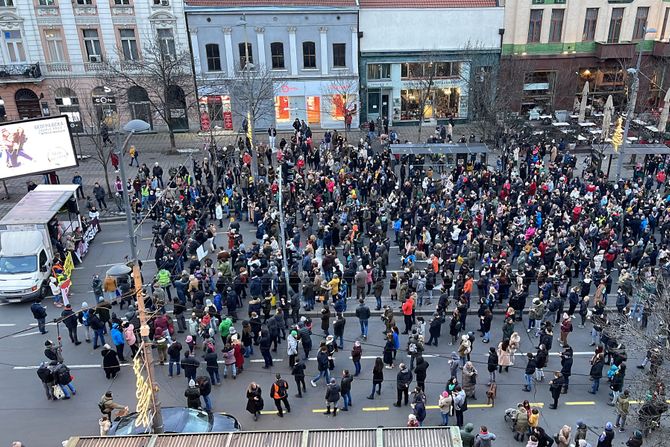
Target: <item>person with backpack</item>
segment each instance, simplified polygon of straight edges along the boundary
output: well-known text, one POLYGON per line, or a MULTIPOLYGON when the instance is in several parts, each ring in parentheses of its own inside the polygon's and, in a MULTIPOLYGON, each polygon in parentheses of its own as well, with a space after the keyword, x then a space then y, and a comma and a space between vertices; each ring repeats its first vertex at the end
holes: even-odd
MULTIPOLYGON (((128 407, 114 402, 112 392, 108 390, 100 399, 98 406, 102 414, 107 416, 108 420, 111 421, 113 420, 112 413, 115 410, 119 410, 119 413, 127 413, 129 409, 128 407)), ((117 418, 119 415, 117 413, 117 418)))
POLYGON ((42 362, 37 370, 37 374, 42 383, 46 393, 48 400, 56 400, 53 391, 54 381, 54 377, 46 362, 42 362))
POLYGON ((45 334, 48 332, 45 328, 47 315, 46 308, 36 301, 31 305, 30 309, 33 315, 36 320, 38 325, 38 329, 41 334, 45 334))
POLYGON ((63 363, 59 363, 52 361, 49 365, 53 375, 55 382, 55 384, 59 386, 62 391, 64 395, 63 399, 70 399, 71 395, 76 395, 76 390, 72 382, 72 378, 69 367, 68 367, 63 363))
POLYGON ((270 388, 270 397, 273 399, 278 412, 279 417, 283 417, 282 401, 283 402, 287 413, 291 413, 290 405, 288 399, 288 392, 289 386, 287 382, 283 379, 279 373, 277 373, 275 381, 270 388))

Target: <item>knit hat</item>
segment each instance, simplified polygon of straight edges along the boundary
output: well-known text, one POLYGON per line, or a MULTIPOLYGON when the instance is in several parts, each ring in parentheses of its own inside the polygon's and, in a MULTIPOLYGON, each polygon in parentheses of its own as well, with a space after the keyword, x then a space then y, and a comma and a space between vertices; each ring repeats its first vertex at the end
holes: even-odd
POLYGON ((193 379, 192 378, 189 382, 189 387, 195 387, 195 383, 193 379))

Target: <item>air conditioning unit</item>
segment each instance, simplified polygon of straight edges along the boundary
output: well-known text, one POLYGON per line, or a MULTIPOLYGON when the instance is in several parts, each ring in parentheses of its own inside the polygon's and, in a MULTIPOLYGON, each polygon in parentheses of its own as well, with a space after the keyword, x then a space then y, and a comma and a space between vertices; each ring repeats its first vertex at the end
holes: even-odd
POLYGON ((89 62, 93 63, 97 63, 101 62, 101 56, 97 55, 90 55, 89 58, 89 62))

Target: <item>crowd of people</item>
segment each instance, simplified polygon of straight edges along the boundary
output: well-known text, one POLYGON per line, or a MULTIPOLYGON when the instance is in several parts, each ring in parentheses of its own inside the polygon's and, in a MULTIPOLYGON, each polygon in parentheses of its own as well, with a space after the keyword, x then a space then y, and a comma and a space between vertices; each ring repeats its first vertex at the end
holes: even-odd
MULTIPOLYGON (((483 386, 472 351, 488 355, 486 398, 495 405, 497 376, 523 368, 524 392, 543 386, 550 353, 560 348, 560 369, 546 373, 552 409, 557 408, 561 395, 568 393, 574 358, 570 335, 574 330, 589 331, 594 353, 590 361, 591 393, 598 393, 601 379, 607 378, 617 416, 616 426, 609 424, 596 446, 611 446, 615 428, 624 431, 629 411, 626 348, 608 328, 624 319, 648 320, 647 309, 633 297, 636 287, 666 272, 670 264, 668 196, 665 191, 666 158, 651 155, 636 167, 633 178, 611 183, 596 166, 579 167, 575 157, 553 142, 532 143, 506 133, 498 169, 490 169, 485 159, 469 157, 452 166, 446 156, 394 155, 385 134, 371 145, 365 140, 350 145, 342 132, 326 132, 318 144, 308 126, 299 122, 293 135, 274 146, 259 144, 253 157, 242 138, 237 147, 211 151, 204 160, 172 168, 164 181, 162 167, 141 165, 136 178, 121 183, 118 194, 131 194, 136 221, 147 217, 153 222, 156 276, 144 279, 149 286, 144 300, 151 313, 149 338, 155 346, 159 363, 186 376, 188 406, 212 410, 212 386, 221 383, 218 360, 224 359, 223 378, 237 379, 248 358, 260 351, 266 369, 273 368, 272 354, 284 340, 298 398, 305 392, 306 360, 314 349, 318 373, 309 382, 314 387, 324 378, 326 413, 334 417, 351 406, 351 382, 361 374, 361 351, 376 352, 369 400, 380 394, 385 369, 397 368, 397 406, 412 404, 408 427, 423 425, 427 400, 437 402, 445 426, 453 415, 467 445, 490 446, 496 437, 483 426, 478 434, 463 418, 468 403, 483 386), (422 352, 441 342, 451 370, 444 391, 434 398, 424 395, 429 365, 422 352), (354 317, 362 332, 351 344, 352 370, 334 362, 334 353, 344 349, 344 327, 354 317), (385 325, 385 345, 368 344, 368 324, 374 310, 379 311, 385 325), (402 271, 387 273, 396 245, 402 271), (525 365, 518 365, 521 335, 527 335, 525 365), (495 335, 492 323, 497 312, 505 313, 501 331, 495 335), (240 220, 256 227, 251 238, 241 232, 240 220), (410 363, 396 362, 397 351, 407 352, 410 363), (489 349, 476 342, 479 330, 481 343, 494 343, 489 349), (364 298, 375 296, 374 309, 364 298)), ((107 276, 93 279, 94 302, 63 318, 76 318, 85 327, 86 341, 103 347, 104 370, 113 379, 127 354, 135 355, 141 340, 131 278, 107 276)), ((540 426, 542 408, 532 408, 525 402, 514 413, 515 438, 531 447, 548 445, 554 437, 540 426)), ((646 434, 664 410, 664 385, 659 378, 647 394, 655 417, 646 418, 641 427, 646 434)), ((269 390, 280 417, 290 410, 287 382, 279 373, 269 390)), ((254 382, 246 389, 247 409, 257 419, 263 407, 261 386, 254 382)), ((559 446, 588 444, 565 427, 555 436, 559 446)), ((656 377, 663 358, 651 351, 649 376, 656 377)), ((628 445, 637 445, 638 432, 634 432, 628 445)))

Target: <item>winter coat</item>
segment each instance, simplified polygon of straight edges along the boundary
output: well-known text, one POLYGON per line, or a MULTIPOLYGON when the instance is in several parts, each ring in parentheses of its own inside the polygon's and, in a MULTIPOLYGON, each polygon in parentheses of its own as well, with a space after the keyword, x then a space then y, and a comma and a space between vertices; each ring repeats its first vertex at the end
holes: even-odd
POLYGON ((451 415, 452 413, 453 402, 453 398, 450 394, 446 397, 440 396, 438 403, 438 406, 442 414, 447 414, 451 415))
POLYGON ((340 398, 341 392, 340 386, 336 383, 334 384, 328 384, 326 389, 325 398, 326 402, 331 403, 336 403, 338 402, 340 398))
POLYGON ((134 330, 134 325, 132 324, 128 324, 128 326, 123 329, 123 333, 126 343, 130 346, 134 345, 137 341, 136 336, 134 330))
POLYGON ((106 374, 114 375, 120 371, 120 363, 116 351, 109 349, 104 349, 100 352, 103 358, 103 367, 106 374))
POLYGON ((251 389, 248 389, 246 394, 247 400, 246 410, 250 413, 253 414, 257 413, 263 410, 264 406, 264 402, 262 396, 262 391, 259 385, 255 390, 251 389))
POLYGON ((117 346, 126 344, 125 343, 125 338, 117 323, 112 324, 111 336, 112 342, 117 346))
POLYGON ((571 438, 571 427, 566 425, 564 425, 560 431, 558 433, 557 438, 558 442, 557 447, 569 447, 571 438))
POLYGON ((465 392, 467 396, 472 396, 475 394, 475 390, 477 371, 474 367, 470 368, 464 367, 462 371, 462 388, 465 392))
POLYGON ((498 346, 496 350, 498 357, 498 365, 504 367, 513 365, 512 356, 512 352, 510 348, 504 351, 502 349, 502 341, 498 346))

